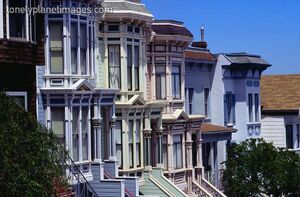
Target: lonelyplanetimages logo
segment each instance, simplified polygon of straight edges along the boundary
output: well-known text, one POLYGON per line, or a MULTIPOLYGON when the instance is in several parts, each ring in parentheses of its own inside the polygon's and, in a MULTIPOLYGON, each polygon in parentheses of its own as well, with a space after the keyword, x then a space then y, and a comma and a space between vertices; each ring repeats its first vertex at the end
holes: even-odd
POLYGON ((58 6, 48 7, 44 7, 39 5, 35 7, 27 7, 29 6, 21 7, 10 7, 7 11, 8 14, 27 14, 31 15, 40 14, 76 14, 80 15, 82 14, 86 15, 87 14, 97 14, 112 13, 114 9, 110 8, 105 8, 100 6, 92 7, 64 7, 57 5, 58 6))

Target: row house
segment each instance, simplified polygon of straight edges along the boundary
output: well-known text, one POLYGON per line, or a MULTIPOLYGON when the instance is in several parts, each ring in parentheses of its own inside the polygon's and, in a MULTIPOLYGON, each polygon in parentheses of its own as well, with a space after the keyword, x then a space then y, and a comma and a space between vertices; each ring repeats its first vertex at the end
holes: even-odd
POLYGON ((0 0, 0 65, 3 69, 0 73, 0 90, 5 91, 7 95, 13 97, 20 106, 24 107, 24 109, 29 111, 32 115, 36 115, 36 91, 35 82, 36 78, 35 69, 35 65, 44 65, 44 30, 43 25, 44 23, 42 14, 32 15, 27 13, 7 12, 10 10, 14 10, 20 7, 28 6, 29 8, 37 5, 41 2, 32 0, 21 0, 17 1, 9 0, 0 0))
POLYGON ((263 76, 261 83, 262 105, 262 137, 268 142, 272 142, 275 146, 292 150, 296 151, 298 154, 300 151, 300 99, 300 74, 296 75, 271 75, 263 76))

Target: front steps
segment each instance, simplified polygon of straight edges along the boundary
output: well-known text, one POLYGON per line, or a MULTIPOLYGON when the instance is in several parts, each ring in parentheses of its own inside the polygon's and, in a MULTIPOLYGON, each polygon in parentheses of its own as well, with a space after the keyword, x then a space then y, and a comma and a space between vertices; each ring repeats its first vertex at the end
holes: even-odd
POLYGON ((140 192, 144 194, 146 196, 169 197, 186 197, 188 196, 175 185, 167 179, 164 176, 161 168, 151 168, 153 169, 149 169, 145 170, 143 176, 144 176, 145 184, 140 187, 140 192))

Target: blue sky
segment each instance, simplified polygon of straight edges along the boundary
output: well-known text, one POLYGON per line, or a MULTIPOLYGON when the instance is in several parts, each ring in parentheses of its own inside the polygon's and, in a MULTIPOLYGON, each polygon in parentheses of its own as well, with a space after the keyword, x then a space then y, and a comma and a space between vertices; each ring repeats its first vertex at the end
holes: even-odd
POLYGON ((273 65, 265 74, 287 74, 296 73, 300 74, 300 0, 143 0, 147 7, 154 15, 156 19, 172 19, 182 21, 190 30, 194 35, 194 40, 199 40, 200 36, 200 26, 205 25, 205 38, 208 43, 209 47, 213 53, 226 52, 246 52, 260 55, 266 60, 273 65))

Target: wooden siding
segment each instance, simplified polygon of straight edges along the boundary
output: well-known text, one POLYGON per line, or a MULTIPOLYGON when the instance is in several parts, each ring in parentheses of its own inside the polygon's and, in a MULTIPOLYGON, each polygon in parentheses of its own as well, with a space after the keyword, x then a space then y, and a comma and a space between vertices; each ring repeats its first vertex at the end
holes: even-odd
POLYGON ((268 142, 273 142, 275 146, 281 147, 285 147, 286 146, 285 139, 286 139, 285 132, 285 128, 284 117, 280 116, 263 116, 261 122, 262 123, 261 130, 261 137, 268 142))

